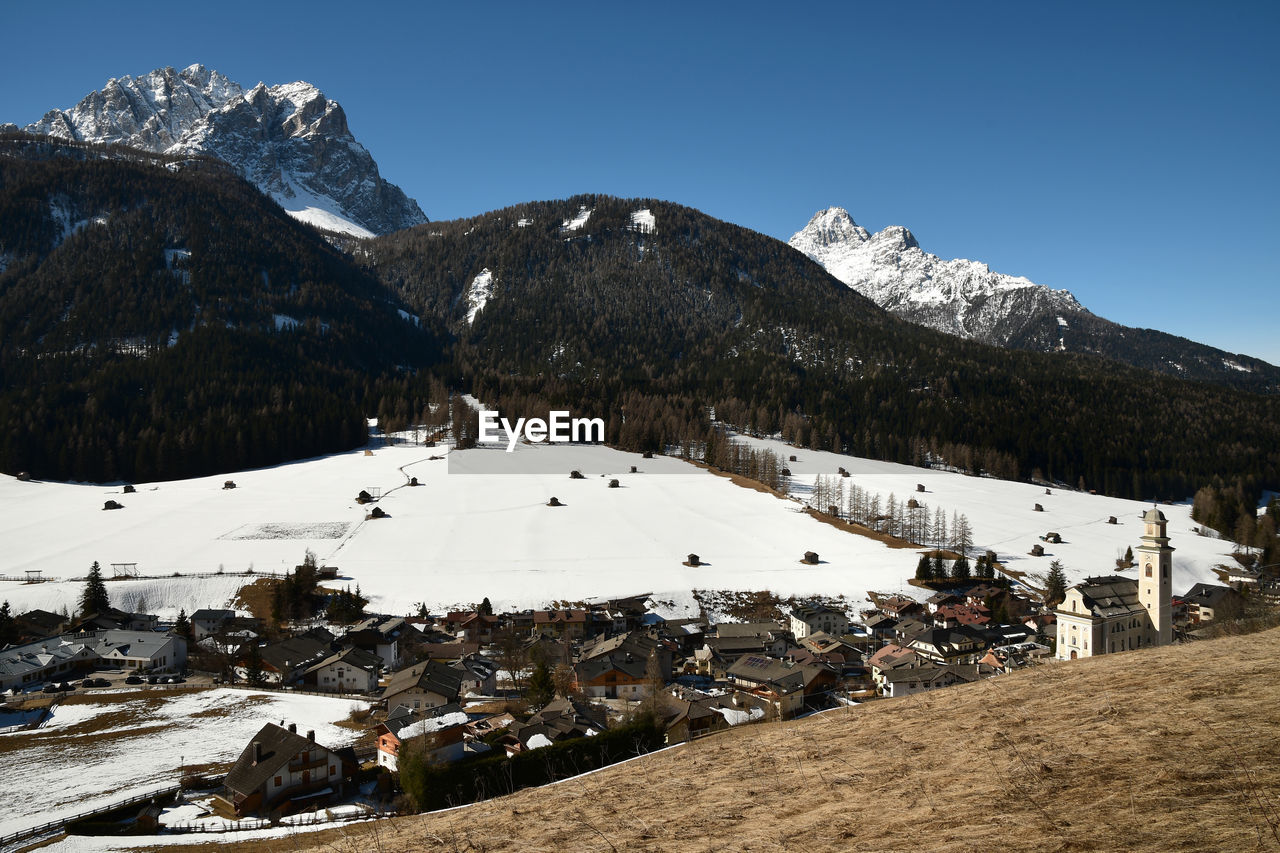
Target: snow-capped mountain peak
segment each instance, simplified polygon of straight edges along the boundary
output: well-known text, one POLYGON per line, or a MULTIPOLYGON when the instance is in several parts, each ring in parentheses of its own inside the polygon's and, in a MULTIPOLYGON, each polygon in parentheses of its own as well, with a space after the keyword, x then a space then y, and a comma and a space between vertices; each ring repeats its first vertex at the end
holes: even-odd
POLYGON ((846 210, 840 207, 833 207, 815 213, 803 231, 796 235, 804 234, 807 241, 815 248, 834 245, 855 244, 866 241, 871 238, 869 232, 857 224, 846 210))
POLYGON ((80 141, 122 144, 168 154, 203 153, 223 159, 283 206, 292 216, 324 228, 364 236, 392 231, 428 221, 414 201, 381 177, 371 155, 350 133, 343 108, 312 85, 302 81, 272 86, 260 83, 248 90, 216 71, 195 63, 180 71, 165 67, 137 77, 112 78, 100 91, 92 92, 70 110, 53 110, 25 130, 80 141))
POLYGON ((1069 291, 1052 289, 1023 278, 994 272, 984 263, 962 259, 945 260, 921 250, 915 236, 905 227, 894 224, 872 235, 856 224, 845 209, 833 207, 815 214, 806 227, 792 236, 789 244, 823 266, 835 277, 898 316, 950 333, 1003 345, 1044 312, 1068 313, 1087 312, 1069 291))

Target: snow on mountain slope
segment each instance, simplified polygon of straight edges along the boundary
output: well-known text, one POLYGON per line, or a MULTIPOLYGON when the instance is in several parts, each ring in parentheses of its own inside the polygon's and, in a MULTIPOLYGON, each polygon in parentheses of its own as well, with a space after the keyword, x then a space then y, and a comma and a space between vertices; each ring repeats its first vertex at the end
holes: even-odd
MULTIPOLYGON (((889 549, 876 541, 839 530, 803 514, 798 503, 747 489, 672 458, 645 459, 601 446, 518 445, 506 474, 482 474, 481 455, 507 457, 502 451, 467 450, 451 461, 436 459, 442 449, 400 446, 334 455, 235 475, 238 489, 223 490, 223 476, 138 486, 136 494, 121 495, 119 487, 30 482, 0 477, 0 534, 8 544, 2 575, 21 577, 31 568, 65 580, 37 585, 0 580, 0 598, 17 610, 74 608, 90 563, 137 562, 140 572, 159 579, 108 582, 113 605, 133 603, 144 594, 150 607, 173 618, 179 606, 225 606, 244 570, 281 571, 297 564, 308 547, 372 597, 371 610, 406 614, 422 601, 435 611, 490 598, 498 609, 541 607, 551 602, 652 592, 656 598, 692 607, 691 589, 771 590, 782 595, 846 595, 853 605, 864 601, 868 590, 919 593, 907 584, 919 556, 914 549, 889 549), (381 508, 391 517, 369 521, 354 496, 370 486, 382 489, 381 508), (818 551, 823 563, 809 567, 798 562, 807 550, 818 551), (708 563, 694 570, 681 565, 691 551, 708 563), (215 572, 222 566, 226 574, 177 579, 172 573, 215 572), (123 510, 101 511, 109 497, 125 505, 123 510), (553 495, 566 505, 552 510, 544 504, 553 495), (608 489, 608 478, 619 478, 622 488, 608 489), (581 481, 567 477, 574 468, 586 475, 581 481), (407 477, 417 477, 421 488, 406 487, 407 477)), ((796 455, 794 489, 803 496, 816 473, 833 474, 843 465, 863 488, 968 515, 977 549, 993 548, 1010 568, 1034 574, 1045 571, 1051 558, 1062 559, 1072 580, 1113 571, 1116 557, 1139 543, 1141 503, 1023 484, 846 457, 763 442, 779 452, 796 455), (1064 542, 1037 559, 1027 553, 1049 529, 1061 533, 1064 542)), ((1166 506, 1175 553, 1175 593, 1199 581, 1215 582, 1212 566, 1229 561, 1227 542, 1193 535, 1188 506, 1166 506)))
POLYGON ((292 216, 322 228, 363 236, 393 231, 428 221, 417 205, 397 187, 382 179, 371 155, 350 133, 342 107, 308 83, 298 82, 268 87, 260 83, 248 91, 224 76, 199 64, 178 72, 171 68, 158 69, 138 77, 115 78, 68 110, 54 110, 24 129, 65 139, 126 145, 169 154, 211 154, 231 164, 247 179, 278 201, 292 216))
POLYGON ((1024 278, 995 273, 984 263, 960 259, 945 261, 921 250, 910 230, 894 225, 874 234, 857 225, 844 208, 835 207, 816 213, 806 227, 792 236, 789 244, 826 268, 832 275, 896 315, 951 334, 1003 345, 1028 322, 1048 310, 1058 314, 1088 313, 1069 291, 1051 289, 1024 278))
POLYGON ((474 277, 465 294, 465 299, 468 306, 467 319, 468 325, 472 325, 477 315, 482 311, 492 295, 493 281, 492 271, 486 268, 474 277))

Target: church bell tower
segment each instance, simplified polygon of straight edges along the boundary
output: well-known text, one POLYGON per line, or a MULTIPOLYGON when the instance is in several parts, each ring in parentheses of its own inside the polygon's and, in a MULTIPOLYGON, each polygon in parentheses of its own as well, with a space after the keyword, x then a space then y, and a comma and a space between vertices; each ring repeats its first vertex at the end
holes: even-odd
POLYGON ((1142 543, 1136 550, 1138 569, 1138 587, 1139 601, 1148 614, 1149 622, 1144 645, 1165 645, 1172 642, 1172 554, 1174 549, 1169 546, 1166 517, 1154 506, 1143 515, 1145 534, 1141 537, 1142 543))

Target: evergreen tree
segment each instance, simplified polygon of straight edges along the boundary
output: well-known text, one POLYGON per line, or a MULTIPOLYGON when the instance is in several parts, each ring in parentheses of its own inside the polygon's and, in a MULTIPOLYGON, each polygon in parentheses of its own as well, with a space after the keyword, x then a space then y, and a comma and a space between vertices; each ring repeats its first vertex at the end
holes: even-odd
POLYGON ((1134 556, 1133 551, 1130 545, 1126 550, 1124 557, 1125 564, 1133 565, 1134 556))
POLYGON ((992 579, 994 576, 994 572, 985 554, 978 556, 975 566, 976 576, 981 579, 992 579))
POLYGON ((953 522, 953 535, 955 542, 955 548, 963 556, 967 556, 968 551, 972 548, 973 544, 972 539, 972 530, 966 515, 960 514, 957 519, 953 522))
POLYGON ((933 576, 935 579, 942 580, 948 577, 941 551, 939 550, 934 552, 933 563, 933 576))
POLYGON ((966 581, 970 579, 971 573, 969 562, 965 556, 961 555, 954 563, 952 567, 952 576, 955 580, 966 581))
POLYGON ((187 615, 184 608, 181 609, 174 626, 174 633, 184 639, 189 643, 194 642, 193 628, 187 615))
POLYGON ((260 685, 264 680, 264 673, 262 667, 262 661, 260 651, 256 642, 252 642, 250 647, 246 664, 246 681, 252 685, 260 685))
POLYGON ((110 606, 109 595, 102 577, 99 563, 94 561, 89 571, 85 586, 80 599, 80 615, 85 616, 106 611, 110 606))
POLYGON ((1048 606, 1055 607, 1064 600, 1067 583, 1064 569, 1060 561, 1055 560, 1050 563, 1049 571, 1046 580, 1046 586, 1045 601, 1048 606))
POLYGON ((554 698, 555 694, 554 682, 549 668, 544 660, 539 660, 532 673, 526 693, 526 698, 531 708, 537 710, 544 706, 554 698))
POLYGON ((493 616, 493 608, 489 598, 486 596, 477 608, 477 613, 488 616, 493 616))
POLYGON ((916 580, 929 581, 934 577, 931 559, 927 553, 922 553, 916 569, 915 576, 916 580))
POLYGON ((16 642, 18 634, 16 624, 11 612, 8 600, 5 600, 0 606, 0 649, 16 642))

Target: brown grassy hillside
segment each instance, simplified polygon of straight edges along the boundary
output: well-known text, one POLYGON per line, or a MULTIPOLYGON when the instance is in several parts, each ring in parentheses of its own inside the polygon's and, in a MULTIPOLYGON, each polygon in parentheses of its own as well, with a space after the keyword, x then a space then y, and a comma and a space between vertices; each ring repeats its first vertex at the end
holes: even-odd
POLYGON ((884 701, 799 721, 744 728, 582 778, 435 815, 407 817, 281 840, 271 845, 227 845, 234 850, 393 851, 551 851, 996 850, 1276 850, 1280 842, 1280 629, 1257 634, 1056 665, 918 697, 884 701))

